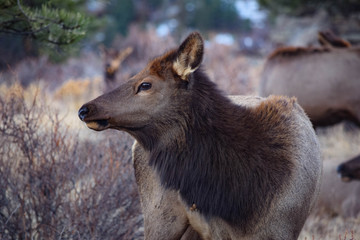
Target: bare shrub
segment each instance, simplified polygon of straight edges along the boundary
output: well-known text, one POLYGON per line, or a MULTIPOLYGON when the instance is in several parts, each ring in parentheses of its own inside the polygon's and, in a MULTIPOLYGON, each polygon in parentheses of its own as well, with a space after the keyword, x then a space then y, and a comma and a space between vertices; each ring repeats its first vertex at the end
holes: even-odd
MULTIPOLYGON (((112 49, 119 51, 125 51, 129 46, 132 50, 132 53, 124 60, 117 71, 114 84, 111 85, 117 86, 126 81, 132 76, 136 74, 144 68, 149 60, 157 56, 162 53, 167 49, 170 50, 175 46, 175 42, 173 38, 169 36, 165 38, 157 36, 156 29, 149 27, 145 32, 141 27, 134 25, 130 27, 128 35, 125 37, 118 36, 114 41, 112 45, 112 49)), ((111 59, 107 59, 104 54, 103 59, 104 63, 111 61, 111 59)), ((106 68, 103 69, 105 74, 106 68)))
MULTIPOLYGON (((93 80, 100 78, 105 74, 107 59, 104 54, 100 57, 100 49, 97 52, 93 51, 84 51, 81 55, 76 58, 71 58, 61 65, 57 65, 50 62, 46 58, 32 59, 24 59, 12 68, 8 69, 0 74, 0 81, 10 83, 14 77, 18 78, 22 86, 28 86, 35 81, 42 80, 45 84, 46 89, 53 91, 63 84, 72 79, 77 81, 83 79, 84 81, 93 80)), ((212 80, 217 82, 223 91, 229 94, 255 94, 259 77, 260 77, 263 58, 246 56, 245 54, 241 53, 238 44, 228 46, 217 44, 213 38, 209 38, 206 42, 206 57, 204 60, 204 67, 206 71, 210 76, 212 80)), ((128 35, 125 37, 118 36, 114 41, 111 47, 115 50, 122 51, 130 47, 134 50, 121 64, 111 88, 116 87, 137 73, 146 66, 147 62, 165 51, 174 48, 183 38, 175 39, 171 36, 161 37, 157 35, 155 28, 150 26, 145 29, 140 26, 134 25, 130 27, 128 35)), ((104 90, 101 86, 100 90, 104 90)))
POLYGON ((175 42, 173 38, 169 36, 165 37, 159 37, 156 32, 154 28, 150 27, 145 31, 140 27, 136 25, 132 25, 126 38, 120 37, 114 40, 113 47, 123 49, 130 46, 133 50, 132 54, 123 62, 128 63, 130 68, 131 66, 136 73, 144 67, 144 66, 150 59, 155 57, 167 50, 174 48, 175 42))
POLYGON ((0 225, 0 239, 135 239, 141 237, 143 233, 139 230, 142 225, 142 219, 131 160, 131 142, 128 136, 110 135, 100 143, 79 140, 78 136, 62 126, 62 121, 57 114, 51 112, 48 107, 39 104, 36 97, 29 105, 19 95, 12 95, 7 98, 0 96, 0 225))
MULTIPOLYGON (((217 82, 222 90, 230 94, 254 94, 256 91, 258 79, 261 73, 261 65, 264 60, 259 58, 246 56, 240 52, 236 45, 230 46, 215 43, 214 39, 209 39, 206 45, 206 55, 204 62, 205 70, 212 80, 217 82)), ((120 50, 130 46, 134 51, 125 60, 117 73, 117 83, 119 84, 138 72, 146 65, 149 60, 168 50, 172 49, 176 44, 175 39, 170 36, 164 37, 159 37, 156 33, 155 29, 149 28, 145 31, 135 25, 130 28, 127 38, 119 37, 113 42, 113 48, 120 50)))
POLYGON ((77 111, 81 106, 85 102, 100 95, 102 93, 103 85, 104 85, 102 80, 99 76, 94 78, 74 79, 70 79, 65 82, 54 91, 53 96, 54 102, 52 102, 52 107, 55 106, 60 109, 62 108, 56 105, 62 105, 66 104, 67 108, 77 111))
POLYGON ((327 215, 315 216, 313 215, 308 218, 302 231, 298 239, 301 240, 307 239, 322 240, 360 240, 360 235, 359 228, 360 220, 353 218, 334 217, 327 215))
POLYGON ((229 46, 218 44, 213 42, 206 47, 207 54, 205 61, 206 72, 208 73, 212 80, 216 82, 222 90, 229 94, 236 94, 234 95, 243 94, 253 94, 256 92, 257 82, 261 72, 260 62, 263 61, 256 58, 247 57, 240 53, 236 46, 229 46))

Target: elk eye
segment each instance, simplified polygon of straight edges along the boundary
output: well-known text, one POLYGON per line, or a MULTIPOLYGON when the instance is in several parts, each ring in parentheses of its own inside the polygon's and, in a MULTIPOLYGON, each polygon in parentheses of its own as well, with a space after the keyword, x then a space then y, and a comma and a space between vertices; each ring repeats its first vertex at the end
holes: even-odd
POLYGON ((149 90, 152 86, 152 84, 148 82, 144 82, 140 84, 138 88, 138 91, 137 92, 149 90))

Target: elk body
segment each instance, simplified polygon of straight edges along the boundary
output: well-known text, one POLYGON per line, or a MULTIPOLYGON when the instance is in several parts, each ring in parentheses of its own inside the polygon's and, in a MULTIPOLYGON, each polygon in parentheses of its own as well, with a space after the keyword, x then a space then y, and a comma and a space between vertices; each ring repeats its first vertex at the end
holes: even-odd
MULTIPOLYGON (((343 120, 351 121, 360 127, 360 100, 359 96, 360 88, 360 48, 352 47, 334 39, 330 38, 326 47, 313 48, 289 47, 279 49, 269 56, 265 64, 260 83, 259 92, 261 96, 268 96, 274 94, 278 95, 295 96, 300 104, 308 115, 314 126, 326 126, 335 124, 343 120)), ((327 35, 323 35, 324 38, 320 38, 320 43, 327 35)))
POLYGON ((318 141, 309 120, 295 99, 273 96, 268 98, 235 96, 231 99, 225 96, 203 72, 200 67, 203 56, 204 45, 201 36, 197 33, 192 33, 180 46, 149 62, 143 70, 118 88, 83 105, 79 111, 79 117, 92 129, 99 131, 110 128, 128 132, 136 139, 133 148, 133 161, 144 217, 145 239, 297 239, 305 221, 316 200, 319 189, 322 166, 318 141))

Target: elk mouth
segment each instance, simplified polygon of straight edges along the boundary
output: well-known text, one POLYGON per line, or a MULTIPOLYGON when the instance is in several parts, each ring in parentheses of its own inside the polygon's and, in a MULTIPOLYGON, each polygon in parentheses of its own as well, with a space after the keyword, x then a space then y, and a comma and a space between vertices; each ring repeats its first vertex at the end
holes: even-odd
POLYGON ((339 176, 341 180, 341 181, 346 182, 348 182, 359 179, 358 175, 355 172, 355 174, 351 172, 352 173, 346 172, 344 172, 338 171, 339 176))
POLYGON ((107 129, 110 128, 116 129, 122 131, 133 132, 138 131, 144 128, 145 126, 132 127, 128 126, 114 126, 109 123, 109 120, 111 119, 100 119, 98 120, 86 120, 84 121, 88 128, 89 128, 96 131, 102 131, 107 129))
POLYGON ((337 168, 336 170, 340 178, 343 182, 350 182, 353 178, 349 172, 344 164, 340 164, 337 168))
POLYGON ((95 120, 85 121, 86 124, 88 128, 89 128, 96 131, 101 131, 106 129, 109 128, 109 124, 108 119, 102 119, 98 120, 95 120))
POLYGON ((356 170, 356 171, 349 173, 341 173, 341 172, 339 173, 340 177, 343 182, 349 182, 355 180, 355 181, 360 180, 360 174, 359 170, 356 170))
POLYGON ((341 180, 344 182, 349 182, 353 179, 351 177, 343 175, 340 175, 341 180))

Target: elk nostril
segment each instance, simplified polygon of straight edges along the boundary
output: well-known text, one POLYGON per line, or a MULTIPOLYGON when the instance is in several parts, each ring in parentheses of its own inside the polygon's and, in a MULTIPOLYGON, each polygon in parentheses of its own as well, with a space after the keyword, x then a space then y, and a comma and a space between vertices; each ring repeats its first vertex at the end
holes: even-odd
POLYGON ((78 114, 79 118, 83 121, 89 111, 89 109, 85 106, 84 106, 80 108, 78 112, 78 114))
POLYGON ((340 164, 337 168, 337 172, 339 173, 343 172, 345 168, 344 164, 340 164))

